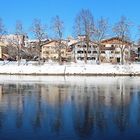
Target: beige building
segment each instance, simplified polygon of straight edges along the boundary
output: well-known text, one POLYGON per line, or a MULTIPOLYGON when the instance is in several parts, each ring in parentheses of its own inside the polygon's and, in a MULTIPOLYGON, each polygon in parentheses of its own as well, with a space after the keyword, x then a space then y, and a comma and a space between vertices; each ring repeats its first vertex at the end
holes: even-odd
POLYGON ((8 56, 7 51, 7 45, 1 42, 0 43, 0 59, 3 59, 8 56))
MULTIPOLYGON (((59 54, 59 50, 60 46, 58 41, 54 40, 47 42, 46 44, 42 46, 41 57, 48 60, 49 59, 54 60, 58 60, 59 54)), ((65 43, 61 43, 61 54, 62 60, 67 60, 71 58, 71 52, 66 43, 64 42, 65 43)))

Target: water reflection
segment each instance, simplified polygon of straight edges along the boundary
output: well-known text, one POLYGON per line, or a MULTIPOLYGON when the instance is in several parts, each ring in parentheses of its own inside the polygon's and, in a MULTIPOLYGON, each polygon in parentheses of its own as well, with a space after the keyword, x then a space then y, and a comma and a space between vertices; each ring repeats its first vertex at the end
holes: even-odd
POLYGON ((43 77, 43 78, 49 78, 46 80, 41 79, 30 82, 29 83, 27 79, 22 81, 17 80, 16 82, 9 80, 9 82, 0 81, 0 137, 3 139, 39 139, 37 138, 46 139, 113 139, 117 137, 120 139, 128 138, 137 138, 140 134, 139 130, 140 128, 140 78, 124 77, 64 77, 43 77))

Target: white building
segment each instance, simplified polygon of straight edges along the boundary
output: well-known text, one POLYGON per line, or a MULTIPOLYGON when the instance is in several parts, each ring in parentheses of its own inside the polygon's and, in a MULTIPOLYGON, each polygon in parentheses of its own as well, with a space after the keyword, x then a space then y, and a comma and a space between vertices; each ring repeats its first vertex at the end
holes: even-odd
POLYGON ((78 62, 80 63, 85 61, 86 54, 87 52, 87 63, 96 63, 97 59, 97 52, 98 54, 97 49, 97 44, 94 42, 90 41, 89 43, 88 52, 87 51, 87 44, 85 40, 85 36, 78 36, 78 39, 77 39, 70 42, 74 42, 68 45, 71 47, 72 51, 72 60, 78 63, 78 62))
POLYGON ((88 52, 85 51, 87 51, 87 45, 85 41, 77 41, 77 42, 71 45, 72 51, 72 57, 75 62, 84 62, 86 54, 87 53, 87 62, 90 62, 95 63, 97 60, 97 45, 93 42, 90 41, 89 45, 88 52))
POLYGON ((114 38, 110 38, 102 41, 101 44, 102 42, 102 47, 100 49, 100 58, 101 62, 108 63, 121 63, 123 61, 125 63, 129 62, 131 56, 130 55, 132 45, 131 43, 127 41, 123 41, 120 39, 116 37, 112 37, 114 38))

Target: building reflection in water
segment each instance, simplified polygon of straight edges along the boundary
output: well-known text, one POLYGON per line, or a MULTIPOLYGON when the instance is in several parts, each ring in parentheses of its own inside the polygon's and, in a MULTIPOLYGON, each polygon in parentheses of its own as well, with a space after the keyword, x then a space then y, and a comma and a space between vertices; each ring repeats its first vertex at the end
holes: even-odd
POLYGON ((100 138, 98 137, 109 135, 114 136, 121 133, 127 133, 135 131, 138 132, 138 129, 140 129, 140 85, 139 87, 140 79, 128 77, 124 78, 110 78, 106 77, 98 78, 94 77, 90 78, 86 77, 82 82, 70 80, 65 79, 63 83, 51 83, 47 82, 25 83, 20 82, 18 83, 9 83, 7 84, 1 83, 0 88, 0 132, 8 130, 17 130, 23 132, 30 132, 30 134, 35 135, 38 133, 43 134, 47 136, 64 136, 77 138, 80 137, 92 138, 93 137, 100 138))

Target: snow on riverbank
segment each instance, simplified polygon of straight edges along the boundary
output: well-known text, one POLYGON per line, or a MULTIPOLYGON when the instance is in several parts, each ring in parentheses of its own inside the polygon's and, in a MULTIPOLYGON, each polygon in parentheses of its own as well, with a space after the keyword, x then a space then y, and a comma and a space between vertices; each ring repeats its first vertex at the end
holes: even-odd
POLYGON ((5 74, 18 75, 140 75, 140 64, 120 65, 103 64, 99 65, 93 64, 86 64, 88 65, 82 64, 76 64, 66 65, 50 64, 46 64, 38 66, 39 65, 19 65, 21 66, 11 64, 9 65, 0 65, 0 74, 5 74))

